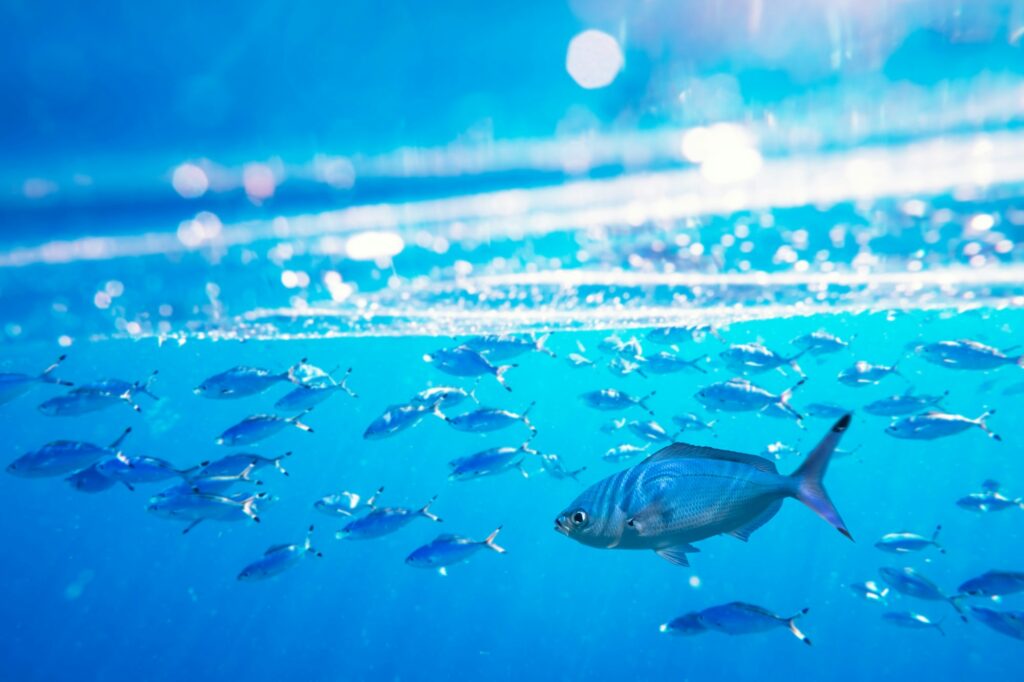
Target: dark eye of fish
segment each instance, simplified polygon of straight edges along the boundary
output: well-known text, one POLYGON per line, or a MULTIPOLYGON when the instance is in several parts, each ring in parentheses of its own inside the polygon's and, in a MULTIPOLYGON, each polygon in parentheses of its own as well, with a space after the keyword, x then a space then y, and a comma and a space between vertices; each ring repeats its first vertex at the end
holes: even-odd
POLYGON ((574 525, 580 526, 586 523, 588 517, 586 513, 582 510, 577 510, 572 514, 571 519, 574 525))

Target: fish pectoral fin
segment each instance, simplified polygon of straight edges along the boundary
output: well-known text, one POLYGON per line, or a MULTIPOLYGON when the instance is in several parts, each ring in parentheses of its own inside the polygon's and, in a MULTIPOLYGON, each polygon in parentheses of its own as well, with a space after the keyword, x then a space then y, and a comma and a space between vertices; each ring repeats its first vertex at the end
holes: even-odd
POLYGON ((744 542, 748 541, 751 534, 766 523, 777 514, 782 505, 782 500, 780 499, 770 505, 765 510, 749 521, 741 526, 729 532, 727 534, 744 542))
POLYGON ((669 522, 672 517, 672 509, 670 505, 665 504, 660 500, 654 500, 627 520, 626 525, 640 535, 643 535, 655 532, 656 528, 669 522))
POLYGON ((683 544, 676 546, 655 550, 656 554, 673 564, 678 566, 687 567, 690 565, 688 560, 687 553, 692 553, 700 550, 689 544, 683 544))

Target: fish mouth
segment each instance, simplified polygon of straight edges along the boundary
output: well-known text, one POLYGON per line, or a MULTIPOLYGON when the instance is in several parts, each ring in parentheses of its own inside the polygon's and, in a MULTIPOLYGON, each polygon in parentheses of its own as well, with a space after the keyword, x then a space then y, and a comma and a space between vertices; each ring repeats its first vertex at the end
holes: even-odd
POLYGON ((554 524, 554 530, 559 533, 565 535, 566 537, 570 537, 569 529, 564 520, 564 517, 560 516, 555 519, 554 524))

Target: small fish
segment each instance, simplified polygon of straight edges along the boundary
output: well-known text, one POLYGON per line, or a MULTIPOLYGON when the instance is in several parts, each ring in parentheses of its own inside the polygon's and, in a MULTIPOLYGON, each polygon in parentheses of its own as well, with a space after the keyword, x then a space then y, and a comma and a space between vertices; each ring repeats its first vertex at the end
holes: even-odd
POLYGON ((488 375, 494 376, 501 386, 507 390, 512 390, 505 382, 504 375, 508 370, 514 368, 516 364, 509 364, 498 366, 493 365, 485 356, 470 348, 463 346, 450 349, 442 349, 430 354, 424 355, 424 360, 429 363, 435 364, 440 371, 455 376, 477 377, 488 375))
POLYGON ((711 430, 716 422, 716 420, 712 420, 706 423, 697 415, 693 413, 686 413, 671 417, 673 421, 679 428, 679 432, 711 430))
POLYGON ((567 362, 572 366, 578 368, 580 367, 595 366, 595 362, 591 360, 579 353, 572 353, 567 356, 567 362))
POLYGON ((365 540, 378 538, 396 532, 418 518, 425 518, 435 522, 442 522, 442 519, 431 512, 430 507, 436 499, 436 494, 422 508, 414 509, 395 507, 375 507, 367 514, 350 522, 340 531, 336 533, 336 539, 365 540))
POLYGON ((108 489, 116 485, 117 481, 109 478, 100 472, 97 468, 97 464, 95 463, 88 467, 76 472, 65 479, 73 488, 81 492, 90 493, 97 493, 108 489))
POLYGON ((306 373, 304 380, 288 393, 275 402, 275 409, 289 412, 308 411, 340 391, 354 398, 359 396, 347 386, 347 381, 352 371, 352 367, 347 370, 340 382, 335 380, 330 374, 305 363, 306 373))
POLYGON ((974 618, 991 629, 1015 639, 1024 640, 1024 611, 999 611, 983 607, 970 606, 970 611, 974 618))
POLYGON ((419 424, 425 416, 432 413, 432 406, 409 405, 391 405, 367 427, 363 434, 363 438, 369 440, 377 440, 395 435, 419 424))
POLYGON ((811 333, 798 337, 791 342, 792 345, 812 355, 818 356, 837 352, 841 351, 849 346, 848 342, 843 340, 838 337, 823 331, 816 331, 811 333))
POLYGON ((995 410, 989 410, 976 419, 970 419, 961 415, 932 411, 921 414, 897 418, 885 429, 885 433, 896 438, 923 440, 932 440, 957 434, 974 427, 980 428, 991 438, 997 441, 1002 441, 1001 437, 989 429, 985 421, 990 416, 994 414, 995 410))
POLYGON ((528 441, 517 447, 494 447, 467 456, 454 459, 448 463, 450 470, 449 479, 455 481, 464 481, 489 476, 497 475, 515 469, 525 478, 529 478, 529 474, 523 467, 523 462, 526 454, 539 455, 537 451, 530 449, 528 441))
POLYGON ((538 432, 527 416, 535 403, 531 402, 523 412, 519 414, 499 408, 481 407, 471 412, 451 417, 447 416, 441 411, 439 406, 435 405, 433 412, 440 419, 456 430, 475 433, 481 433, 490 432, 506 428, 518 422, 525 424, 533 436, 538 432))
MULTIPOLYGON (((358 510, 361 500, 361 496, 355 493, 344 491, 339 493, 327 495, 317 500, 312 507, 323 514, 334 517, 351 517, 358 510)), ((377 498, 384 490, 381 486, 371 497, 364 502, 364 506, 373 509, 377 498)))
POLYGON ((880 365, 873 365, 864 361, 859 361, 850 367, 840 372, 837 378, 840 383, 852 387, 861 387, 877 383, 889 375, 903 376, 898 371, 896 364, 890 366, 880 365))
POLYGON ((958 589, 960 593, 974 596, 995 597, 1024 592, 1024 572, 990 570, 983 574, 965 581, 958 589))
POLYGON ((630 444, 625 444, 614 447, 606 451, 602 458, 606 461, 612 463, 620 463, 626 461, 646 452, 650 446, 649 443, 641 447, 630 444))
POLYGON ((299 364, 283 372, 275 373, 265 369, 241 365, 233 367, 218 374, 209 377, 192 390, 194 394, 211 399, 235 399, 260 394, 281 382, 300 383, 295 374, 298 367, 306 361, 302 360, 299 364))
POLYGON ((97 471, 107 477, 123 484, 130 490, 134 490, 134 484, 158 482, 178 477, 189 481, 197 469, 183 470, 179 469, 165 460, 148 456, 127 456, 122 453, 116 455, 97 462, 97 471))
POLYGON ((115 456, 123 441, 131 431, 130 427, 124 430, 110 445, 103 447, 86 442, 61 440, 48 443, 37 450, 26 453, 6 467, 7 473, 24 478, 36 478, 66 475, 89 467, 102 459, 115 456))
POLYGON ((648 378, 642 369, 641 363, 635 360, 629 360, 622 357, 615 357, 610 359, 607 365, 608 369, 616 376, 624 377, 629 375, 635 373, 644 378, 648 378))
POLYGON ((100 380, 76 387, 66 394, 52 398, 39 405, 38 410, 49 416, 76 416, 102 410, 118 404, 128 404, 135 412, 142 412, 141 407, 134 400, 136 394, 144 394, 154 400, 159 399, 148 388, 159 372, 155 371, 144 381, 129 382, 117 379, 100 380))
POLYGON ((681 443, 669 445, 637 464, 589 487, 555 519, 555 530, 581 543, 595 548, 652 550, 665 559, 679 566, 689 566, 687 555, 699 550, 690 543, 721 534, 729 534, 742 541, 776 515, 786 497, 794 497, 808 506, 849 539, 850 534, 824 489, 822 481, 832 454, 850 422, 847 414, 837 422, 796 471, 790 476, 779 475, 773 462, 753 455, 681 443))
POLYGON ((287 544, 275 545, 266 550, 262 557, 246 566, 237 576, 238 581, 256 581, 268 579, 281 574, 297 565, 308 555, 324 556, 312 546, 312 536, 314 528, 311 524, 303 544, 287 544))
POLYGON ((234 446, 253 445, 281 431, 289 425, 312 434, 314 429, 298 420, 309 412, 307 411, 294 417, 286 418, 270 414, 261 414, 251 415, 224 431, 216 440, 217 445, 234 446))
POLYGON ((757 343, 731 345, 728 349, 719 353, 719 357, 731 371, 739 373, 761 373, 780 368, 787 365, 802 375, 803 373, 796 361, 806 351, 801 351, 791 357, 784 357, 762 345, 757 343))
POLYGON ((895 591, 910 597, 928 601, 944 601, 949 603, 966 622, 959 596, 948 597, 930 580, 912 568, 908 567, 901 568, 883 567, 878 570, 882 577, 895 591))
POLYGON ((619 419, 614 419, 604 423, 599 427, 601 432, 607 434, 613 434, 625 427, 627 423, 627 421, 624 417, 619 419))
POLYGON ((692 341, 701 341, 707 333, 721 340, 716 330, 708 325, 690 325, 688 326, 662 327, 653 329, 647 333, 646 338, 650 342, 662 345, 679 345, 692 341))
POLYGON ((627 341, 623 341, 617 334, 612 334, 601 341, 598 345, 598 349, 602 352, 608 354, 617 355, 628 358, 634 358, 643 355, 642 347, 638 339, 634 336, 627 341))
POLYGON ((0 405, 5 404, 26 393, 39 384, 51 384, 72 387, 73 383, 56 378, 51 375, 67 357, 62 354, 57 360, 38 375, 32 375, 6 372, 0 373, 0 405))
POLYGON ((248 518, 255 522, 259 523, 257 502, 265 501, 268 496, 264 493, 233 495, 218 495, 194 492, 189 494, 166 497, 157 497, 151 498, 147 511, 164 518, 190 521, 188 525, 181 533, 189 533, 195 526, 206 520, 225 521, 236 521, 248 518))
POLYGON ((654 415, 645 402, 655 395, 654 390, 643 397, 635 397, 611 388, 583 393, 579 398, 589 407, 603 411, 615 411, 627 409, 633 406, 637 406, 654 415))
POLYGON ((708 628, 730 635, 741 635, 758 633, 781 627, 788 629, 792 634, 807 645, 811 645, 811 640, 797 628, 795 621, 809 611, 805 609, 791 617, 781 617, 759 606, 741 602, 732 602, 727 604, 712 607, 699 612, 700 621, 708 628))
POLYGON ((867 582, 853 584, 849 586, 852 592, 861 598, 867 601, 877 602, 886 605, 887 603, 886 598, 890 590, 889 588, 884 588, 874 581, 865 581, 867 582))
POLYGON ((554 357, 558 357, 544 346, 552 334, 546 333, 537 338, 531 336, 510 334, 490 335, 473 337, 465 341, 462 345, 479 353, 496 362, 501 362, 529 352, 539 352, 554 357))
POLYGON ((779 395, 775 395, 742 378, 734 378, 724 382, 715 383, 699 390, 694 397, 710 410, 739 412, 750 411, 763 411, 767 413, 769 407, 798 421, 802 421, 802 416, 789 405, 789 400, 795 390, 801 386, 807 379, 802 379, 793 386, 779 395))
POLYGON ((880 550, 897 554, 921 551, 929 547, 935 547, 944 555, 947 551, 936 541, 942 527, 938 524, 930 538, 911 532, 898 532, 885 534, 874 546, 880 550))
POLYGON ((708 629, 701 619, 700 613, 688 613, 658 627, 661 633, 679 636, 689 636, 706 633, 708 629))
POLYGON ((473 403, 480 404, 475 394, 475 389, 468 391, 459 387, 439 386, 425 389, 412 397, 408 404, 414 406, 432 409, 434 403, 446 408, 458 406, 467 399, 471 399, 473 403))
POLYGON ((429 543, 415 550, 406 558, 405 563, 418 568, 437 569, 442 576, 447 576, 447 567, 467 561, 478 551, 485 547, 500 554, 506 553, 505 549, 494 542, 501 529, 500 525, 484 541, 474 541, 468 538, 451 534, 440 535, 429 543))
MULTIPOLYGON (((800 451, 796 448, 780 441, 775 442, 767 445, 762 451, 760 456, 769 459, 780 460, 785 457, 799 455, 800 451)), ((834 455, 838 456, 838 450, 834 455)))
POLYGON ((214 461, 203 464, 195 474, 195 479, 228 478, 240 476, 246 472, 253 472, 272 467, 285 476, 289 475, 287 471, 282 465, 282 461, 291 456, 293 452, 289 451, 277 457, 269 458, 257 454, 247 453, 230 454, 214 461))
POLYGON ((819 418, 828 419, 836 419, 849 412, 850 410, 841 406, 831 403, 812 403, 807 406, 805 411, 808 415, 819 418))
POLYGON ((672 443, 673 439, 662 426, 653 420, 645 421, 632 420, 625 425, 631 432, 641 439, 652 442, 665 442, 672 443))
POLYGON ((901 395, 895 395, 869 403, 863 408, 866 412, 878 416, 897 416, 908 415, 930 407, 941 407, 940 402, 950 394, 948 390, 941 395, 915 395, 909 390, 901 395))
POLYGON ((700 365, 709 361, 708 356, 701 356, 692 360, 683 359, 674 354, 666 352, 660 352, 645 359, 644 368, 648 371, 655 374, 670 374, 684 372, 696 372, 707 375, 707 370, 700 365))
POLYGON ((925 344, 917 348, 918 354, 927 361, 933 364, 952 369, 969 370, 990 370, 1006 365, 1015 365, 1024 366, 1024 356, 1012 357, 997 349, 971 340, 954 340, 925 344))
POLYGON ((911 612, 887 612, 882 614, 882 619, 896 626, 911 629, 935 629, 944 637, 945 633, 941 626, 941 622, 934 622, 922 614, 911 612))
POLYGON ((570 479, 574 481, 579 482, 578 476, 588 468, 585 466, 575 470, 570 470, 566 468, 557 454, 551 453, 540 454, 543 464, 542 470, 557 480, 563 480, 570 479))

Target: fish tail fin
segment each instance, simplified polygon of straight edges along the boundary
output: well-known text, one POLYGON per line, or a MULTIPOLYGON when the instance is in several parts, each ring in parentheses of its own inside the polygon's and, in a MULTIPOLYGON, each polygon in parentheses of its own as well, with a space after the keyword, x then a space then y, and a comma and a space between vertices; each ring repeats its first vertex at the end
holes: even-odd
POLYGON ((288 422, 297 428, 308 433, 313 433, 313 429, 309 426, 301 421, 301 418, 308 414, 312 408, 308 408, 299 414, 286 420, 288 422))
POLYGON ((935 622, 934 625, 937 631, 944 637, 946 636, 946 632, 942 626, 945 621, 944 618, 935 622))
POLYGON ((495 376, 497 380, 505 390, 511 392, 512 390, 510 386, 506 382, 504 376, 505 372, 518 366, 519 365, 513 363, 499 366, 495 370, 495 376))
POLYGON ((555 353, 544 346, 551 337, 551 332, 546 332, 539 337, 536 342, 536 350, 552 357, 558 357, 555 353))
POLYGON ((657 391, 653 390, 637 400, 637 404, 638 404, 651 415, 654 416, 654 413, 647 404, 647 401, 656 395, 657 391))
POLYGON ((257 495, 253 495, 246 499, 242 503, 242 509, 243 513, 257 523, 259 523, 260 519, 257 514, 256 502, 259 497, 258 493, 257 495))
POLYGON ((194 520, 190 523, 182 530, 182 534, 188 534, 195 527, 205 519, 200 518, 194 520))
POLYGON ((358 394, 351 389, 347 386, 347 382, 354 368, 349 367, 346 371, 340 382, 338 383, 337 388, 343 391, 353 398, 358 398, 358 394))
POLYGON ((529 479, 529 473, 523 466, 523 459, 521 459, 514 465, 518 470, 524 479, 529 479))
POLYGON ((790 477, 795 485, 795 497, 814 511, 852 541, 852 537, 824 487, 823 480, 831 458, 843 434, 849 426, 852 416, 848 413, 839 419, 827 434, 811 452, 800 466, 790 477))
POLYGON ((66 386, 74 386, 72 382, 59 379, 51 376, 52 372, 55 371, 66 358, 67 354, 63 354, 57 358, 57 360, 42 371, 38 377, 38 380, 44 383, 48 383, 66 386))
POLYGON ((942 525, 938 524, 934 530, 931 538, 931 542, 939 549, 942 554, 946 554, 946 550, 943 546, 939 544, 938 539, 939 534, 942 529, 942 525))
POLYGON ((429 508, 437 498, 437 495, 434 495, 428 502, 428 503, 419 510, 419 514, 427 518, 432 521, 437 522, 442 522, 442 519, 438 516, 432 513, 429 508))
POLYGON ((969 622, 961 602, 970 595, 964 594, 959 594, 948 597, 948 600, 951 605, 957 612, 960 618, 964 623, 969 622))
POLYGON ((584 472, 588 467, 584 466, 574 471, 567 472, 567 476, 578 483, 580 482, 578 476, 584 472))
POLYGON ((475 404, 479 405, 480 402, 476 394, 476 390, 479 385, 479 377, 474 383, 473 387, 468 391, 468 395, 475 404))
POLYGON ((314 526, 312 523, 308 528, 307 534, 304 543, 304 550, 308 553, 310 553, 322 558, 323 554, 312 545, 312 537, 314 530, 314 526))
MULTIPOLYGON (((384 490, 384 486, 381 486, 366 500, 365 505, 370 508, 375 509, 377 499, 381 493, 382 494, 384 490)), ((431 502, 434 500, 432 498, 431 502)))
POLYGON ((707 355, 702 355, 688 362, 689 366, 699 372, 703 374, 708 374, 707 370, 700 366, 702 362, 703 363, 709 362, 711 358, 707 355))
MULTIPOLYGON (((238 478, 241 480, 249 482, 253 481, 251 475, 256 467, 256 462, 252 462, 243 469, 238 478)), ((200 470, 202 467, 202 465, 189 470, 188 471, 196 470, 200 470)))
POLYGON ((159 370, 153 370, 146 379, 140 382, 135 382, 133 389, 136 392, 146 395, 153 400, 160 400, 160 398, 150 390, 150 386, 155 380, 159 373, 159 370))
POLYGON ((449 422, 449 418, 441 411, 441 405, 442 399, 438 398, 430 407, 430 411, 431 411, 433 415, 445 422, 449 422))
POLYGON ((284 476, 290 476, 289 472, 285 469, 281 462, 282 459, 292 456, 292 451, 287 451, 280 456, 274 459, 273 462, 274 467, 284 476))
POLYGON ((124 440, 132 430, 131 426, 125 428, 123 432, 113 441, 112 441, 108 447, 112 450, 115 450, 120 447, 124 440))
POLYGON ((498 526, 483 542, 483 544, 494 551, 500 553, 505 553, 506 551, 504 548, 496 544, 495 540, 502 528, 502 526, 498 526))
POLYGON ((812 643, 809 637, 806 636, 797 626, 795 621, 799 618, 808 613, 809 609, 805 608, 798 613, 791 617, 785 620, 789 629, 793 634, 795 636, 807 645, 811 645, 812 643))
POLYGON ((799 388, 808 380, 804 377, 791 387, 783 392, 779 397, 779 405, 784 409, 795 417, 797 421, 802 423, 803 416, 788 403, 795 391, 799 388))
POLYGON ((981 429, 991 438, 997 441, 1001 441, 1002 440, 1001 436, 992 431, 988 426, 986 422, 987 418, 995 414, 996 410, 990 409, 978 417, 974 422, 981 429))

